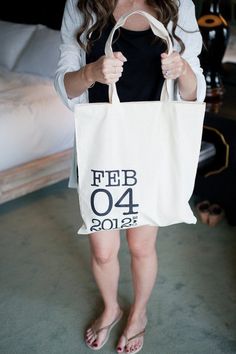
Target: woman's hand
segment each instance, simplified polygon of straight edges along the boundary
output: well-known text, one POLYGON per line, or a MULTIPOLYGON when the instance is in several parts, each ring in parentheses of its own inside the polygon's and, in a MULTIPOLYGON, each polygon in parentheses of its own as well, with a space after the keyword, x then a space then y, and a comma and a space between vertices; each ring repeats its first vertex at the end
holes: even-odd
POLYGON ((180 97, 184 100, 195 101, 197 98, 197 81, 196 76, 191 67, 180 55, 178 52, 175 51, 169 55, 165 53, 161 53, 161 62, 163 75, 165 79, 178 79, 178 86, 180 97))
POLYGON ((186 61, 182 58, 178 52, 174 51, 169 55, 165 53, 161 53, 161 62, 162 72, 165 79, 167 78, 170 79, 175 79, 181 76, 186 74, 187 69, 187 65, 186 61))
POLYGON ((114 52, 114 57, 109 57, 105 56, 105 55, 101 57, 96 61, 92 63, 87 65, 85 68, 85 76, 87 76, 88 80, 92 82, 99 82, 105 84, 111 84, 117 82, 121 76, 123 71, 123 65, 126 60, 127 62, 127 60, 123 55, 121 52, 114 52))
POLYGON ((72 99, 79 96, 83 93, 89 88, 93 86, 96 81, 105 84, 111 84, 117 82, 122 75, 123 67, 124 62, 128 60, 123 56, 121 52, 113 52, 114 56, 110 57, 102 56, 97 61, 87 64, 78 71, 68 72, 65 74, 64 79, 65 89, 67 93, 68 98, 72 99))

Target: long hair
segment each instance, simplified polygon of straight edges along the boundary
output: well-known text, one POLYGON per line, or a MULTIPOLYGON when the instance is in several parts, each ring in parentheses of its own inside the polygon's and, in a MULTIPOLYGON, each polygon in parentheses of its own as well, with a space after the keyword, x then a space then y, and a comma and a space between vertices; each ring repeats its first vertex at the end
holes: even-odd
MULTIPOLYGON (((90 36, 94 31, 98 31, 99 35, 98 38, 100 38, 103 30, 107 24, 108 20, 113 20, 113 13, 118 1, 119 0, 79 0, 77 5, 79 9, 83 15, 83 22, 77 33, 77 40, 80 45, 86 52, 90 51, 92 43, 90 36), (81 36, 85 30, 86 32, 87 46, 81 40, 81 36), (96 17, 96 22, 91 27, 89 26, 92 20, 92 13, 94 13, 96 17)), ((178 4, 176 0, 147 0, 146 3, 155 10, 156 18, 166 27, 170 20, 174 21, 171 35, 172 43, 174 37, 180 45, 180 54, 184 51, 185 47, 183 41, 175 34, 175 30, 177 26, 178 16, 178 4)))

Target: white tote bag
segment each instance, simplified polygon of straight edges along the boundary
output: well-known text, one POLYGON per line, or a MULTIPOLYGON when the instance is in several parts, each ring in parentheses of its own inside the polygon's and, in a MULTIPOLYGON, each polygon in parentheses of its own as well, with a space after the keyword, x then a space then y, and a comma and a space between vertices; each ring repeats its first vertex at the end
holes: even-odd
MULTIPOLYGON (((120 102, 116 90, 116 85, 109 85, 109 103, 96 103, 76 104, 75 109, 76 143, 78 163, 78 173, 79 181, 78 185, 79 203, 83 224, 77 234, 87 234, 103 230, 124 229, 145 225, 165 226, 182 222, 189 223, 195 223, 196 219, 189 205, 189 200, 193 191, 199 156, 205 108, 205 103, 191 102, 177 102, 172 100, 173 80, 165 80, 161 96, 161 101, 133 102, 120 102)), ((172 44, 167 31, 163 25, 153 17, 144 11, 136 11, 120 18, 111 32, 106 44, 105 51, 106 55, 111 56, 113 51, 111 46, 113 35, 116 29, 123 25, 128 17, 135 13, 145 16, 149 22, 154 34, 164 39, 167 43, 169 55, 172 51, 172 44)))

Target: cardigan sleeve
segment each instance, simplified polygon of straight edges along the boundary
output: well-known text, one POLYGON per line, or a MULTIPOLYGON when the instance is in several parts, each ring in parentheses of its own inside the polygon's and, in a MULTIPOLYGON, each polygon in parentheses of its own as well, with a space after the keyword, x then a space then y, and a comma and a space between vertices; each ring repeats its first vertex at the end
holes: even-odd
POLYGON ((59 48, 60 55, 54 80, 54 85, 55 89, 59 95, 66 106, 71 110, 73 110, 75 104, 84 101, 85 93, 79 96, 72 99, 69 99, 66 92, 64 84, 64 77, 67 72, 71 72, 79 70, 81 68, 82 58, 83 53, 81 48, 78 43, 76 37, 77 32, 82 20, 82 18, 77 7, 77 0, 67 0, 65 6, 62 22, 61 31, 61 44, 59 48))
MULTIPOLYGON (((198 25, 196 18, 195 11, 195 6, 192 0, 182 0, 185 4, 185 6, 182 6, 181 11, 179 15, 180 21, 179 25, 182 27, 176 27, 176 33, 183 41, 185 45, 185 49, 181 57, 186 60, 191 67, 196 76, 197 82, 197 96, 196 101, 203 102, 205 98, 206 92, 206 83, 200 63, 199 56, 201 52, 202 48, 202 37, 198 25)), ((180 96, 179 92, 178 83, 178 79, 176 82, 176 98, 180 101, 184 101, 180 96)))

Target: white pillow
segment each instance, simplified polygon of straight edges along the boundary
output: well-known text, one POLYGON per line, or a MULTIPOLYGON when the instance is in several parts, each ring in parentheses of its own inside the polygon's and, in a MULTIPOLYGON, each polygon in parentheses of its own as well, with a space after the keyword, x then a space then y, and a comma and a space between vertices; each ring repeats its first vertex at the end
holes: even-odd
POLYGON ((0 65, 10 70, 13 68, 20 54, 26 45, 36 28, 36 25, 31 25, 21 24, 4 21, 0 21, 0 65))
POLYGON ((60 30, 54 30, 42 25, 37 25, 37 28, 27 45, 22 52, 13 69, 14 71, 27 73, 34 74, 50 78, 54 77, 58 62, 59 58, 59 48, 61 41, 60 30))

